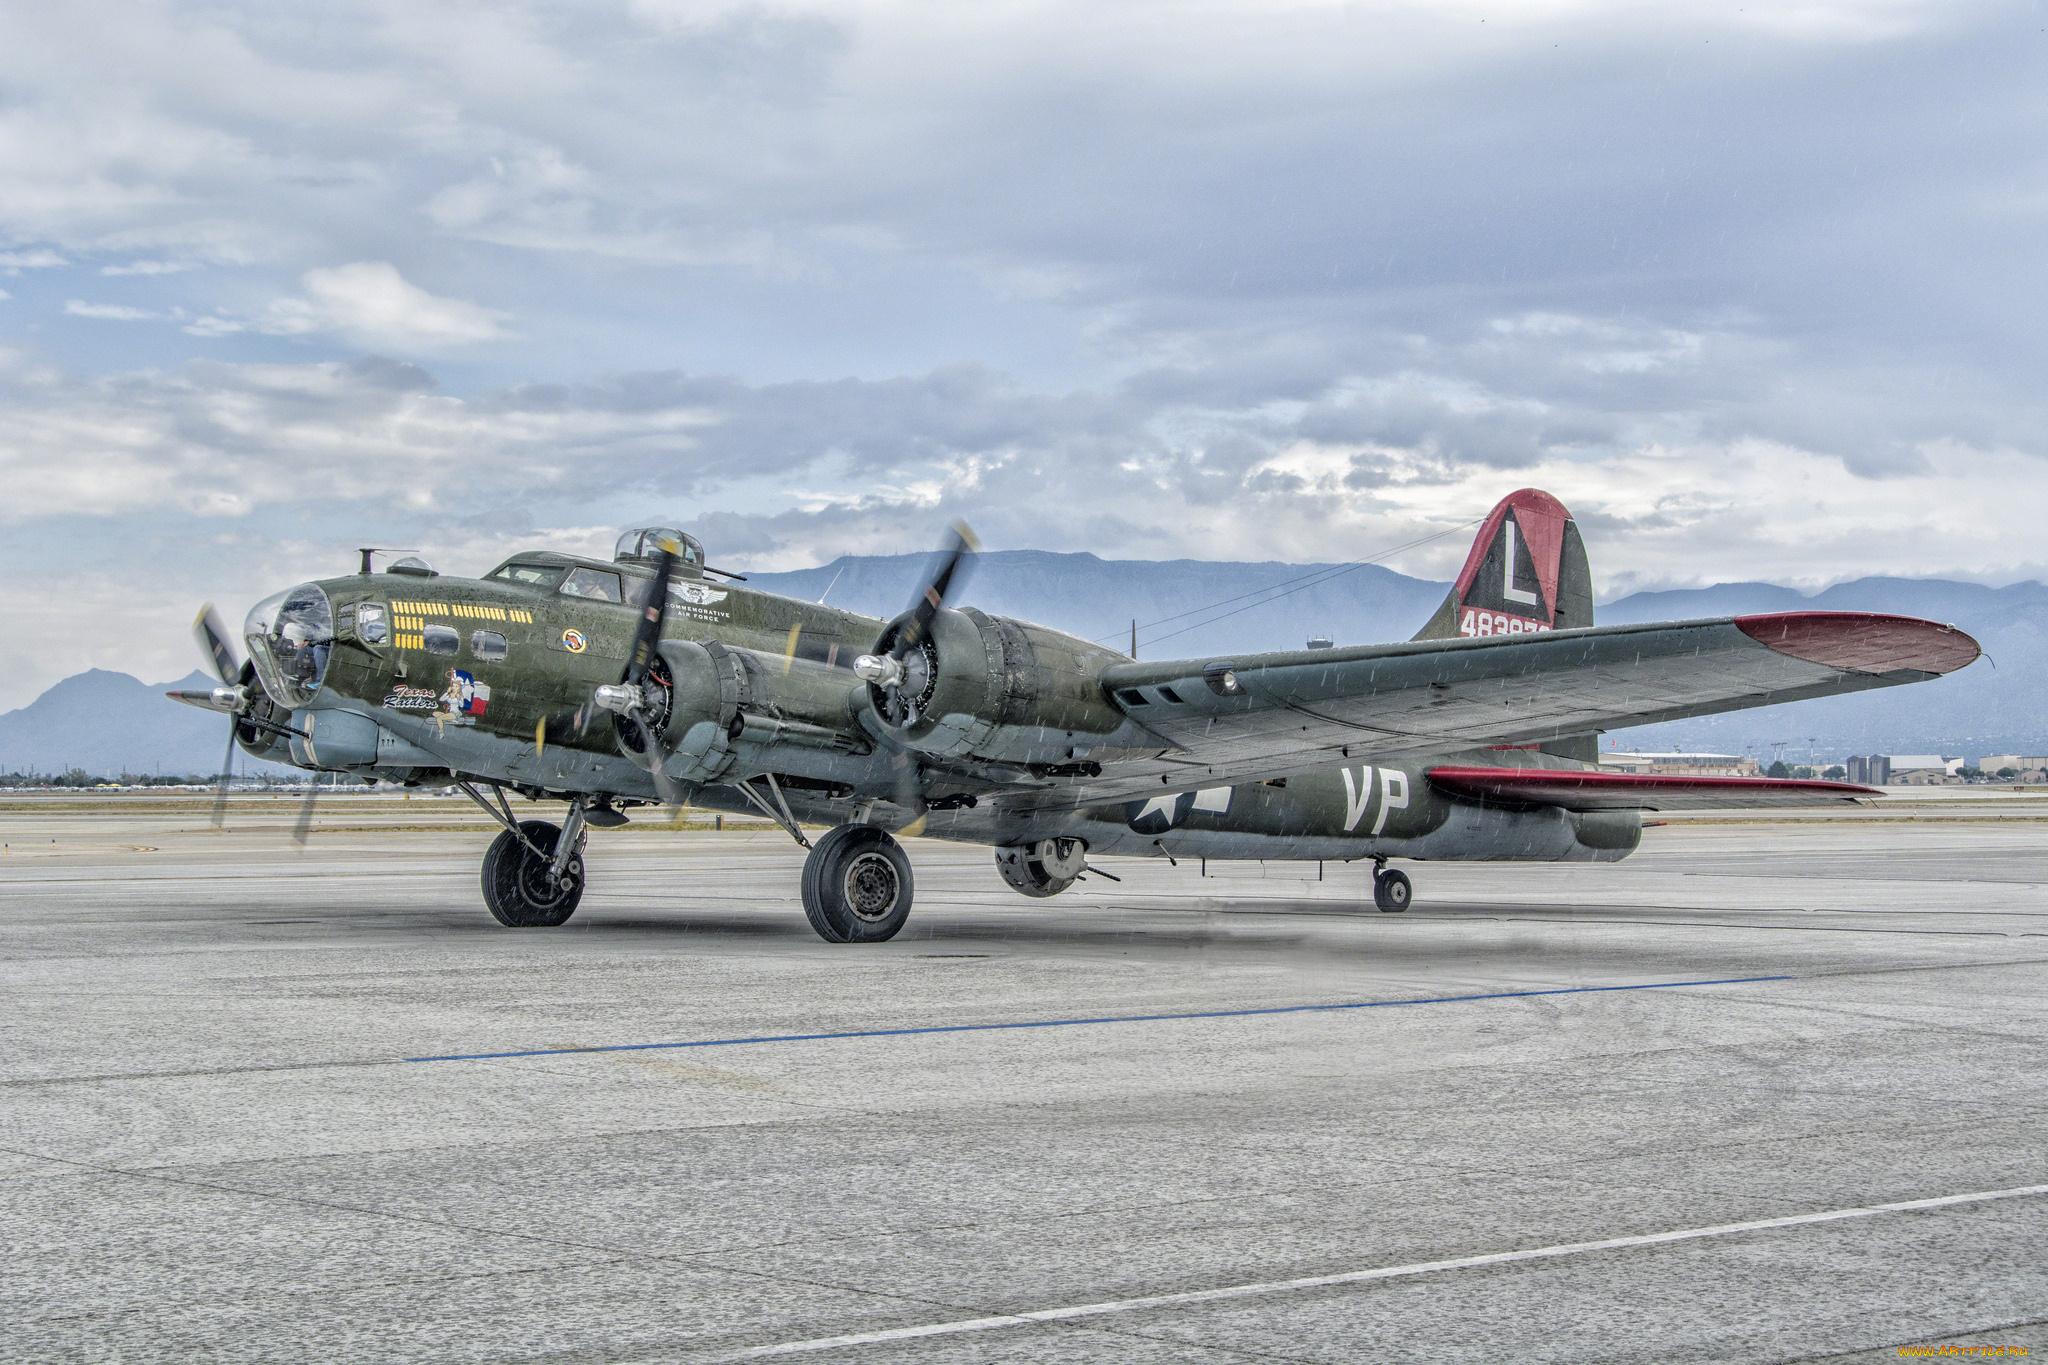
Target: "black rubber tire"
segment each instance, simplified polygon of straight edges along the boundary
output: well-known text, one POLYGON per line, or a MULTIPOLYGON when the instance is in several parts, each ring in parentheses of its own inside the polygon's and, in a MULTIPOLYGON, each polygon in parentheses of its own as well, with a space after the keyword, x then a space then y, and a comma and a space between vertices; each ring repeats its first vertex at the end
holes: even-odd
POLYGON ((1376 873, 1374 879, 1374 899, 1379 911, 1387 913, 1399 913, 1407 910, 1412 898, 1412 883, 1405 873, 1389 868, 1376 873))
POLYGON ((910 911, 914 888, 910 862, 896 839, 878 826, 847 824, 836 827, 818 839, 806 861, 800 886, 807 920, 822 939, 835 943, 871 943, 889 940, 901 929, 910 911))
POLYGON ((542 821, 523 821, 518 828, 533 845, 548 856, 541 859, 508 832, 501 833, 488 849, 482 864, 482 890, 487 907, 500 924, 510 928, 557 927, 569 919, 576 909, 584 889, 584 868, 580 849, 569 861, 558 883, 548 876, 560 832, 556 825, 542 821))

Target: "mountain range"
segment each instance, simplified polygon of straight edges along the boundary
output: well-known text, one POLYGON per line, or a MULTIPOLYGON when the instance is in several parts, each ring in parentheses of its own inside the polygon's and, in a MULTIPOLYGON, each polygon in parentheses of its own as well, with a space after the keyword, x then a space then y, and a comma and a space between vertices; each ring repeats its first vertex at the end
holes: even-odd
MULTIPOLYGON (((2043 754, 2048 744, 2048 586, 2033 581, 2000 588, 1947 580, 1864 578, 1812 594, 1764 582, 1638 593, 1598 607, 1599 622, 1622 623, 1802 609, 1898 612, 1957 624, 1983 643, 1988 659, 1934 683, 1613 732, 1609 747, 1753 753, 1768 760, 1780 743, 1789 762, 1832 761, 1851 753, 2043 754)), ((1090 554, 1003 551, 980 555, 958 600, 997 614, 1033 620, 1128 650, 1135 619, 1140 657, 1194 657, 1300 647, 1313 635, 1352 645, 1408 638, 1441 601, 1449 585, 1405 576, 1379 566, 1190 561, 1107 561, 1090 554)), ((212 772, 226 743, 224 719, 165 700, 166 688, 210 686, 203 674, 151 686, 125 674, 93 669, 55 684, 28 707, 0 715, 0 771, 212 772)), ((920 555, 842 558, 819 568, 750 576, 750 586, 882 616, 903 610, 925 563, 920 555)))

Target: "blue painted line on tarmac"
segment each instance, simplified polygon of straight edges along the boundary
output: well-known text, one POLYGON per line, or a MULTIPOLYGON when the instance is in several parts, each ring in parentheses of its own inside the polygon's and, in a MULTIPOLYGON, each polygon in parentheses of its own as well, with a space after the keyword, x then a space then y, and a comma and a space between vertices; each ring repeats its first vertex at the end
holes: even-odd
POLYGON ((803 1034, 760 1036, 414 1057, 402 1060, 413 1063, 488 1060, 645 1050, 683 1049, 974 1032, 1231 1018, 1360 1010, 1373 1008, 1516 999, 1562 995, 1785 981, 1796 979, 1788 974, 1739 978, 1657 982, 1434 997, 1127 1016, 1113 1016, 966 1024, 803 1034))

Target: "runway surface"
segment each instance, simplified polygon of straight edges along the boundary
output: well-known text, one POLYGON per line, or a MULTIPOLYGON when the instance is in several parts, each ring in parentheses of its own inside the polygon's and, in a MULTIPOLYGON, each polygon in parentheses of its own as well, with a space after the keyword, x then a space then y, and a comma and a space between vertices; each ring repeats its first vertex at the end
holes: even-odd
POLYGON ((919 902, 905 934, 886 946, 827 946, 809 932, 795 897, 801 853, 779 832, 595 831, 584 906, 559 930, 504 931, 482 909, 476 871, 490 832, 450 800, 331 801, 303 853, 289 842, 293 798, 239 799, 224 834, 208 829, 203 800, 10 798, 0 809, 0 1024, 0 1359, 43 1361, 1752 1361, 1900 1359, 1900 1346, 2048 1346, 2048 802, 1935 799, 1834 819, 1694 819, 1647 831, 1642 852, 1619 866, 1416 865, 1412 912, 1373 913, 1365 866, 1231 868, 1130 860, 1048 902, 1003 888, 986 850, 911 840, 919 902))

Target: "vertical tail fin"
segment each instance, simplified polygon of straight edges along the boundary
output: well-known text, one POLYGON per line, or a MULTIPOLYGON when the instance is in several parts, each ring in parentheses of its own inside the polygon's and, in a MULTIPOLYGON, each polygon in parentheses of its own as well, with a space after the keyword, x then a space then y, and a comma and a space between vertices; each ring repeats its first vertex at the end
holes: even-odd
POLYGON ((1489 513, 1445 602, 1413 638, 1423 640, 1526 633, 1593 625, 1593 599, 1589 564, 1580 534, 1569 512, 1555 498, 1537 489, 1522 489, 1507 496, 1489 513))
MULTIPOLYGON (((1541 490, 1523 489, 1506 496, 1488 515, 1445 602, 1414 638, 1420 640, 1516 634, 1591 626, 1594 622, 1591 570, 1578 528, 1563 504, 1541 490)), ((1560 735, 1537 746, 1547 753, 1584 763, 1598 762, 1598 734, 1560 735)))

